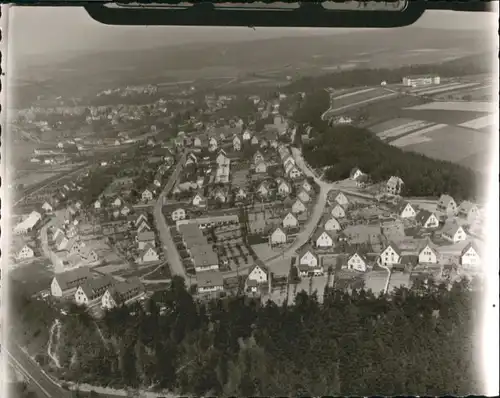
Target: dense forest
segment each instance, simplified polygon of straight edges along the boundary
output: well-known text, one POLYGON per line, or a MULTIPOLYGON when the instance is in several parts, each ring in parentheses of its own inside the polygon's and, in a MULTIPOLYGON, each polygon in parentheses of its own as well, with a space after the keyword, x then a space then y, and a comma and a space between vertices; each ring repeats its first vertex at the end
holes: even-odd
MULTIPOLYGON (((84 311, 74 308, 69 315, 61 319, 62 327, 59 340, 54 342, 61 368, 54 371, 58 378, 114 387, 131 386, 153 386, 180 394, 231 396, 281 395, 285 396, 348 395, 458 395, 481 394, 482 388, 478 373, 479 366, 472 352, 477 351, 475 333, 480 315, 475 309, 475 292, 467 281, 456 282, 450 289, 432 282, 414 284, 411 289, 403 288, 397 290, 390 296, 376 296, 370 291, 356 290, 349 293, 342 290, 327 289, 321 304, 315 294, 309 295, 303 291, 297 294, 294 305, 278 306, 271 301, 266 304, 244 297, 232 297, 197 303, 188 292, 181 278, 175 277, 168 290, 161 292, 146 306, 129 309, 121 308, 110 311, 102 321, 94 321, 84 311)), ((50 362, 45 354, 49 328, 55 316, 44 301, 19 297, 21 289, 10 289, 17 297, 10 301, 15 319, 11 326, 18 342, 40 352, 37 358, 47 369, 50 362)))
POLYGON ((467 199, 472 199, 476 197, 482 176, 477 172, 465 167, 450 162, 432 159, 420 154, 406 151, 389 145, 383 142, 367 129, 346 125, 329 126, 327 122, 321 120, 321 115, 329 106, 329 95, 325 90, 321 89, 306 96, 301 106, 294 114, 294 120, 298 123, 307 124, 313 127, 315 132, 314 139, 302 145, 304 156, 310 165, 315 168, 328 167, 325 177, 332 181, 348 178, 352 168, 358 167, 364 172, 368 174, 373 182, 378 182, 386 180, 394 175, 400 176, 405 183, 403 192, 404 196, 439 196, 444 193, 452 195, 456 200, 467 199))

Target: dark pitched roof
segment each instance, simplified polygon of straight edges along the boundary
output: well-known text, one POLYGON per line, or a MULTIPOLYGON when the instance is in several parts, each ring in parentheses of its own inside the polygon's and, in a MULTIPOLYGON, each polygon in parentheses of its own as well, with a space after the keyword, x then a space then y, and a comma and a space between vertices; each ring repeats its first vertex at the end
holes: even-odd
POLYGON ((109 287, 113 285, 114 279, 108 275, 103 276, 95 279, 89 279, 84 282, 81 286, 82 289, 89 300, 92 300, 104 294, 105 290, 109 287))
POLYGON ((80 284, 91 277, 90 269, 87 267, 80 267, 73 270, 67 271, 56 275, 55 278, 60 287, 62 291, 76 287, 77 287, 77 284, 80 284))

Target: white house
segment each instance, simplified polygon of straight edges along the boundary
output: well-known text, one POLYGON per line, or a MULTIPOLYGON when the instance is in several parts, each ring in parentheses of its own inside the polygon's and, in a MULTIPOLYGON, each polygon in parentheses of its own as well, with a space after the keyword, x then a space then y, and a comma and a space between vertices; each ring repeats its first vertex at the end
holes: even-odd
POLYGON ((333 238, 328 231, 326 231, 322 229, 318 229, 313 237, 316 247, 323 248, 329 248, 333 247, 334 242, 333 238))
POLYGON ((262 182, 259 186, 257 190, 257 191, 261 196, 265 197, 269 194, 269 190, 266 183, 264 182, 262 182))
POLYGON ((87 267, 79 267, 79 268, 56 274, 52 280, 50 289, 51 291, 51 295, 55 297, 61 297, 71 295, 75 292, 79 285, 83 284, 87 279, 91 278, 90 269, 87 267))
POLYGON ((242 187, 238 187, 240 188, 237 188, 234 194, 235 195, 235 199, 240 201, 245 199, 247 196, 246 192, 245 191, 242 187))
POLYGON ((385 247, 383 251, 382 251, 378 260, 382 265, 389 266, 399 263, 399 262, 401 258, 401 253, 399 249, 394 243, 390 243, 389 245, 385 247))
POLYGON ((252 145, 257 145, 259 142, 258 138, 256 137, 258 136, 253 136, 250 141, 252 145))
POLYGON ((79 286, 76 291, 74 296, 76 304, 81 305, 87 306, 98 300, 103 296, 107 289, 113 285, 113 279, 108 276, 102 276, 104 277, 93 279, 88 279, 79 286))
POLYGON ((292 208, 292 213, 296 214, 299 213, 306 211, 306 207, 302 201, 299 200, 301 199, 298 199, 293 203, 292 208))
POLYGON ((287 237, 285 233, 280 227, 277 227, 272 233, 270 237, 270 244, 273 245, 279 244, 283 244, 287 242, 287 237))
POLYGON ((264 157, 260 151, 256 151, 253 156, 253 161, 254 165, 258 165, 257 164, 264 161, 264 157))
POLYGON ((319 261, 318 257, 311 248, 307 245, 299 252, 299 265, 306 265, 310 267, 317 267, 319 263, 319 261))
POLYGON ((410 218, 415 217, 417 213, 416 212, 413 206, 408 202, 405 202, 398 206, 397 211, 398 216, 402 218, 410 218))
POLYGON ((46 201, 45 201, 42 206, 42 208, 44 211, 49 213, 53 211, 53 206, 46 201))
POLYGON ((363 172, 358 168, 353 168, 351 171, 350 175, 350 179, 352 180, 356 180, 363 175, 363 172))
POLYGON ((117 197, 117 199, 116 197, 112 203, 112 206, 115 207, 121 207, 122 203, 122 199, 119 197, 117 197))
POLYGON ((417 214, 416 219, 417 223, 421 225, 424 228, 437 228, 439 225, 439 220, 435 214, 430 212, 426 210, 422 210, 417 214))
POLYGON ((25 244, 16 254, 16 258, 19 260, 22 260, 35 257, 34 256, 34 252, 32 248, 25 244))
POLYGON ((293 166, 289 171, 288 174, 289 178, 293 179, 297 179, 301 177, 302 173, 301 172, 297 167, 293 166))
POLYGON ((471 242, 462 250, 460 257, 460 261, 461 265, 465 268, 476 268, 481 265, 481 259, 479 253, 479 251, 475 245, 471 242))
POLYGON ((216 162, 219 166, 227 164, 227 160, 228 160, 227 156, 224 155, 226 154, 220 153, 219 153, 216 159, 216 162))
POLYGON ((141 199, 144 201, 149 201, 153 200, 153 192, 151 190, 147 189, 146 189, 142 192, 141 197, 141 199))
POLYGON ((421 264, 437 264, 439 260, 439 255, 437 251, 428 243, 420 251, 418 255, 418 262, 421 264))
POLYGON ((470 222, 474 220, 478 215, 479 214, 479 210, 478 206, 473 203, 469 201, 463 201, 458 208, 458 215, 463 218, 464 218, 470 222))
POLYGON ((242 136, 243 141, 247 141, 251 139, 252 137, 252 136, 249 130, 245 130, 242 136))
POLYGON ((456 223, 453 222, 448 225, 445 225, 445 226, 441 232, 442 237, 452 243, 459 243, 457 242, 463 241, 467 239, 467 236, 464 230, 461 226, 456 223))
POLYGON ((347 268, 351 270, 354 270, 364 272, 367 270, 367 266, 368 262, 367 258, 362 254, 356 252, 349 256, 349 257, 347 261, 347 268))
POLYGON ((457 211, 457 205, 454 199, 449 195, 443 194, 440 198, 437 204, 437 210, 449 215, 455 215, 457 211))
POLYGON ((217 139, 213 136, 211 137, 210 138, 208 144, 209 144, 208 149, 210 152, 214 152, 217 148, 218 146, 217 139))
POLYGON ((297 195, 300 200, 304 203, 308 203, 310 200, 311 199, 309 195, 305 190, 301 190, 298 195, 297 195))
POLYGON ((340 223, 334 216, 326 221, 324 225, 324 229, 327 231, 339 231, 342 229, 340 223))
POLYGON ((295 161, 291 155, 287 155, 289 156, 286 156, 283 162, 283 166, 285 170, 286 169, 291 166, 295 166, 295 161))
POLYGON ((138 234, 145 231, 151 231, 151 227, 149 225, 146 221, 141 221, 141 222, 137 228, 137 232, 138 234))
POLYGON ((38 223, 39 223, 42 218, 42 215, 36 211, 32 211, 28 217, 14 227, 14 234, 18 235, 19 234, 24 234, 33 230, 38 223))
POLYGON ((334 200, 340 205, 342 206, 346 206, 350 203, 349 202, 347 198, 344 194, 345 193, 340 192, 335 196, 334 200))
POLYGON ((289 195, 289 194, 291 190, 290 185, 286 182, 287 181, 281 180, 278 185, 278 194, 282 196, 284 196, 289 195))
POLYGON ((241 149, 241 140, 238 136, 234 135, 232 143, 233 143, 233 149, 236 151, 240 151, 241 149))
POLYGON ((267 166, 266 162, 262 161, 258 162, 255 167, 255 172, 258 173, 266 173, 267 171, 267 166))
POLYGON ((304 180, 301 187, 303 187, 301 188, 307 192, 307 193, 311 193, 312 189, 313 189, 310 183, 306 180, 304 180))
POLYGON ((286 228, 296 227, 298 226, 298 222, 297 218, 292 214, 294 213, 289 212, 284 218, 282 222, 283 227, 286 228))
POLYGON ((344 218, 346 215, 344 208, 339 204, 338 204, 334 206, 330 213, 333 217, 338 219, 340 218, 344 218))
POLYGON ((150 245, 146 245, 140 254, 138 258, 138 262, 140 263, 144 263, 157 261, 159 260, 159 256, 156 250, 150 245))
POLYGON ((211 293, 222 292, 224 289, 223 277, 220 271, 216 270, 210 271, 202 272, 197 275, 197 287, 198 293, 211 293))
POLYGON ((171 215, 173 221, 175 221, 182 220, 186 218, 186 214, 184 209, 183 208, 179 208, 175 210, 174 210, 171 215))
POLYGON ((96 209, 100 209, 102 205, 100 200, 96 200, 94 203, 94 208, 96 209))
POLYGON ((206 205, 206 201, 204 197, 200 194, 198 193, 196 194, 195 194, 192 200, 192 202, 193 206, 200 207, 205 207, 206 205))
POLYGON ((257 284, 267 283, 268 281, 269 276, 269 272, 267 268, 262 264, 255 264, 251 269, 247 277, 247 281, 250 280, 257 282, 257 284))
POLYGON ((146 246, 150 246, 155 247, 156 243, 155 242, 155 235, 153 231, 144 231, 140 233, 138 233, 136 238, 138 243, 138 246, 139 250, 143 250, 146 246))
POLYGON ((387 182, 386 183, 386 192, 393 195, 400 195, 401 192, 403 188, 404 184, 403 180, 399 177, 395 176, 391 176, 387 182))

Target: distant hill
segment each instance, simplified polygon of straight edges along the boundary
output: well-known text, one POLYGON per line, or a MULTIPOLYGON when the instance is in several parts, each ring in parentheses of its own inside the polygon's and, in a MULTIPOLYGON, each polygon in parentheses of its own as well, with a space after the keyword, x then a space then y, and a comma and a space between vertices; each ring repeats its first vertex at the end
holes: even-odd
POLYGON ((140 51, 113 51, 89 53, 44 66, 38 64, 36 68, 17 70, 16 80, 24 83, 18 100, 48 91, 62 95, 81 96, 89 92, 118 85, 162 82, 173 78, 192 79, 204 77, 237 76, 286 66, 299 67, 304 75, 317 73, 333 65, 361 61, 364 67, 387 66, 393 63, 421 63, 439 61, 447 55, 459 56, 488 50, 488 43, 484 31, 437 30, 408 27, 399 29, 374 30, 328 36, 292 37, 230 43, 195 44, 151 49, 140 51), (413 54, 396 59, 398 55, 409 51, 418 51, 413 54), (33 88, 30 83, 35 77, 39 83, 33 88))

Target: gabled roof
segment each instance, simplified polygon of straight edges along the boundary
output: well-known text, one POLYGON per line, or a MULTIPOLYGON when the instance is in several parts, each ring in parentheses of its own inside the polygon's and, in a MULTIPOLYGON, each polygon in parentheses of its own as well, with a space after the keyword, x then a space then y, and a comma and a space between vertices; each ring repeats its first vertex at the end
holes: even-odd
POLYGON ((151 249, 156 253, 157 253, 154 247, 150 244, 146 244, 146 245, 141 252, 139 256, 141 258, 143 258, 146 253, 151 249))
POLYGON ((462 212, 467 213, 474 208, 477 208, 477 205, 469 201, 466 200, 462 202, 461 203, 459 206, 459 211, 462 212))
POLYGON ((402 253, 400 249, 394 242, 390 241, 389 241, 387 245, 385 245, 382 251, 383 252, 389 247, 391 247, 400 257, 402 253))
POLYGON ((453 222, 446 225, 444 226, 441 232, 443 234, 450 235, 448 236, 453 236, 462 228, 463 230, 462 226, 455 222, 453 222))
POLYGON ((439 256, 439 253, 436 247, 430 240, 431 239, 427 239, 427 241, 423 244, 418 252, 419 255, 427 246, 436 256, 439 256))
POLYGON ((455 202, 453 198, 449 195, 445 194, 442 194, 438 202, 438 206, 447 207, 450 202, 455 202))
POLYGON ((411 203, 406 201, 404 201, 400 203, 396 206, 397 213, 400 214, 405 210, 408 205, 410 205, 414 211, 415 209, 411 203))
POLYGON ((322 228, 317 228, 314 233, 312 237, 315 242, 323 233, 326 233, 333 241, 333 237, 332 234, 328 231, 321 227, 322 228))
POLYGON ((315 251, 311 245, 309 244, 305 244, 298 250, 299 260, 308 252, 311 252, 316 258, 318 257, 315 252, 315 251))
POLYGON ((415 219, 418 223, 425 224, 426 221, 434 214, 435 217, 435 214, 429 211, 425 210, 422 210, 418 212, 415 219))
POLYGON ((461 256, 463 256, 468 250, 472 248, 476 253, 476 254, 480 255, 480 252, 477 246, 474 242, 469 242, 464 248, 461 252, 461 256))
POLYGON ((138 241, 146 242, 148 241, 155 240, 155 235, 153 231, 143 231, 139 233, 138 232, 137 239, 138 237, 138 241))
POLYGON ((359 250, 353 249, 355 250, 350 251, 347 262, 348 261, 353 257, 353 256, 358 255, 363 261, 366 265, 368 263, 368 259, 364 253, 363 253, 359 250))
POLYGON ((223 286, 223 277, 221 272, 219 271, 204 271, 206 272, 201 272, 197 274, 197 283, 198 287, 204 287, 223 286))
POLYGON ((104 293, 103 289, 113 285, 114 279, 108 275, 104 275, 99 278, 93 279, 87 279, 81 286, 83 291, 89 300, 92 300, 98 297, 104 293))

